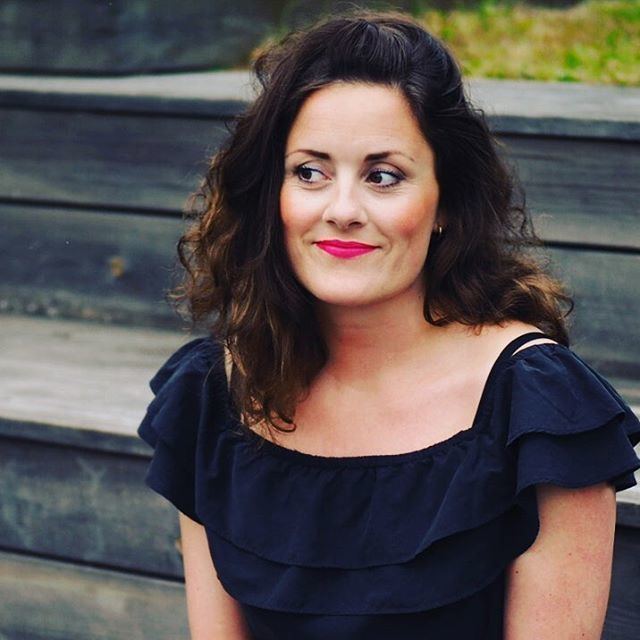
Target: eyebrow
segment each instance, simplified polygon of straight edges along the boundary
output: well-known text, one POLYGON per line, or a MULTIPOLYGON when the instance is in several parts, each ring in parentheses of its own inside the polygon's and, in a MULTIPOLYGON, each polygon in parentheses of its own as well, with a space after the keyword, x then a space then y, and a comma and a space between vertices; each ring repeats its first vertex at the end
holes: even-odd
MULTIPOLYGON (((382 160, 392 155, 401 155, 407 158, 413 162, 416 162, 412 157, 401 151, 393 150, 389 150, 369 154, 365 157, 365 161, 373 161, 382 160)), ((317 158, 326 160, 330 159, 330 155, 327 153, 311 149, 296 149, 286 154, 285 158, 292 154, 300 152, 305 153, 317 158)))

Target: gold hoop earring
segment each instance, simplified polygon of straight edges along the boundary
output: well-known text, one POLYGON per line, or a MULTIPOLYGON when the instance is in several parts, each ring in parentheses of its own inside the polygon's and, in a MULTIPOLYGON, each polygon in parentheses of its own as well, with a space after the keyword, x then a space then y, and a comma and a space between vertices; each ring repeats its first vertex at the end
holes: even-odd
POLYGON ((443 233, 444 229, 443 229, 442 225, 438 224, 436 226, 435 232, 438 237, 441 237, 443 233))

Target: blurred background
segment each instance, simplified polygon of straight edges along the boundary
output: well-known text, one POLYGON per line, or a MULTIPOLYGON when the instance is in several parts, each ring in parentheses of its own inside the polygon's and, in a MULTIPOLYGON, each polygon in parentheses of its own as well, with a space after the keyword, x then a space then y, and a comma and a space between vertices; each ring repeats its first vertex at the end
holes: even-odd
MULTIPOLYGON (((230 121, 254 95, 248 70, 255 53, 290 30, 355 3, 319 1, 197 0, 0 0, 0 640, 170 639, 188 638, 176 511, 142 484, 150 452, 134 433, 152 396, 146 383, 168 355, 192 335, 166 301, 167 292, 177 281, 175 245, 184 227, 183 214, 188 196, 197 186, 230 121)), ((640 0, 591 0, 586 2, 406 1, 392 3, 360 2, 358 6, 407 10, 448 43, 467 74, 469 94, 485 111, 507 160, 521 176, 536 229, 546 245, 539 255, 566 282, 577 303, 571 324, 572 348, 611 380, 638 414, 640 404, 640 0)), ((605 640, 640 638, 640 491, 633 489, 619 493, 614 575, 605 640)))

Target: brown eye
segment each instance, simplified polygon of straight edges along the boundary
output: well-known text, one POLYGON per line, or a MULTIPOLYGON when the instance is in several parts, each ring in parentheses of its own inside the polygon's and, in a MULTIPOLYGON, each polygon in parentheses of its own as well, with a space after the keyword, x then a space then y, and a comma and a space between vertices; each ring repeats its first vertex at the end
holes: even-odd
POLYGON ((374 184, 381 187, 391 187, 396 185, 404 178, 401 174, 388 170, 374 170, 369 175, 369 180, 374 184))
POLYGON ((304 182, 311 183, 315 183, 321 180, 323 175, 321 171, 317 169, 303 165, 301 165, 294 170, 294 173, 304 182))

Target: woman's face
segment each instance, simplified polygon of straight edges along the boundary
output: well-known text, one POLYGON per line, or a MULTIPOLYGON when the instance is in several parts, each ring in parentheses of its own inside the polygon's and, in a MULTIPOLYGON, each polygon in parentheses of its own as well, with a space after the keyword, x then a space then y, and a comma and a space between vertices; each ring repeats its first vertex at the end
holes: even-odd
POLYGON ((296 277, 311 294, 327 304, 352 306, 372 304, 403 295, 422 295, 423 285, 421 276, 433 227, 444 222, 436 219, 439 194, 434 167, 434 155, 401 91, 384 85, 342 82, 326 86, 311 94, 303 104, 288 135, 285 153, 285 175, 280 194, 280 210, 284 229, 286 249, 296 277))

